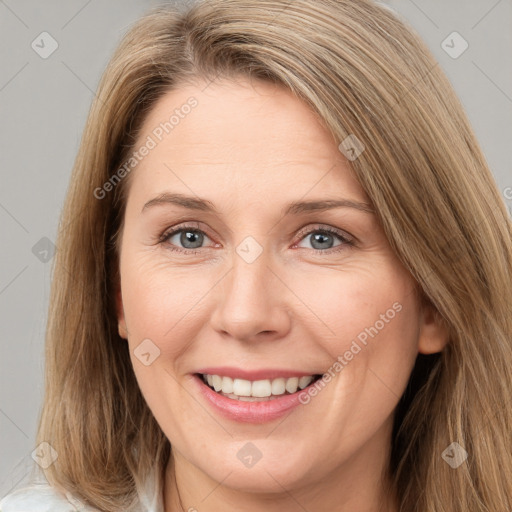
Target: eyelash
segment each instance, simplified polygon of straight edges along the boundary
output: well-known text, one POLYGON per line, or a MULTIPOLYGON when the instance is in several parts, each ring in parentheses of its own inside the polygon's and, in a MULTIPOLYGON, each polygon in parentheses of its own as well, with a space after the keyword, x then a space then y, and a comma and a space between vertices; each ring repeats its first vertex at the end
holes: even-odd
MULTIPOLYGON (((315 249, 310 249, 316 252, 324 254, 328 254, 342 250, 348 247, 352 247, 355 245, 353 240, 346 234, 338 229, 327 226, 328 227, 317 227, 305 232, 302 230, 299 232, 300 238, 298 243, 308 236, 314 233, 326 233, 338 237, 342 243, 339 245, 325 250, 315 249)), ((196 226, 188 225, 182 225, 169 231, 165 231, 159 238, 158 242, 162 244, 166 243, 174 235, 183 231, 190 231, 196 233, 201 233, 208 236, 205 232, 196 226)), ((190 254, 197 254, 205 248, 189 249, 181 248, 168 244, 168 249, 175 252, 190 254)))

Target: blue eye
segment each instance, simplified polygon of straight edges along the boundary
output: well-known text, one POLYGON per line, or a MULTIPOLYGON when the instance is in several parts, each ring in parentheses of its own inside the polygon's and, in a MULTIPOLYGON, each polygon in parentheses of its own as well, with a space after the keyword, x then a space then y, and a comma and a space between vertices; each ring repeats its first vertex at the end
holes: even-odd
POLYGON ((345 245, 350 242, 350 241, 336 231, 328 229, 316 229, 306 234, 302 239, 302 241, 309 239, 312 246, 314 250, 324 251, 340 245, 345 245), (336 238, 341 241, 338 245, 334 245, 336 238))
POLYGON ((181 252, 189 252, 198 253, 196 249, 200 248, 205 239, 209 239, 204 232, 194 227, 195 228, 184 226, 165 233, 159 241, 163 243, 169 243, 170 249, 181 252), (177 242, 183 246, 181 247, 176 247, 176 242, 170 242, 173 237, 177 237, 177 242))
MULTIPOLYGON (((200 252, 200 249, 204 249, 203 244, 206 240, 211 240, 203 231, 194 226, 181 226, 164 233, 159 240, 160 243, 165 243, 170 250, 189 254, 196 254, 200 252)), ((318 227, 301 234, 300 242, 310 237, 312 250, 321 253, 326 253, 335 252, 343 249, 348 246, 353 246, 354 242, 347 234, 337 229, 329 227, 318 227), (337 245, 333 245, 336 238, 341 242, 337 245)))

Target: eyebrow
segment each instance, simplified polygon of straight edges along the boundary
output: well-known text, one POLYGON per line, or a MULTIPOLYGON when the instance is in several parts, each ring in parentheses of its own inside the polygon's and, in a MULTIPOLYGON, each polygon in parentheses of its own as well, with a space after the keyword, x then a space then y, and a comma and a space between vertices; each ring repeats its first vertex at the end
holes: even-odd
MULTIPOLYGON (((301 201, 294 202, 289 204, 284 211, 284 215, 292 214, 297 215, 304 213, 323 211, 343 207, 352 208, 367 213, 373 214, 375 211, 369 204, 346 199, 339 199, 335 200, 323 200, 301 201)), ((192 210, 214 213, 219 213, 212 202, 198 197, 189 196, 177 193, 163 193, 145 203, 142 212, 149 208, 159 205, 177 205, 192 210)))

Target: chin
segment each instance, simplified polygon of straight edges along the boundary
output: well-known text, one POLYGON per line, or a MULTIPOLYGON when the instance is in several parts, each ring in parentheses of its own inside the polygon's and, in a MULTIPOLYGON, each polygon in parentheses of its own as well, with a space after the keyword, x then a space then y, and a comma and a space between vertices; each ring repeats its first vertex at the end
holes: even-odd
MULTIPOLYGON (((292 460, 284 453, 275 456, 266 461, 261 459, 251 467, 246 467, 237 459, 231 464, 225 463, 221 466, 213 464, 213 467, 199 469, 205 472, 214 480, 218 482, 222 482, 222 485, 233 490, 240 492, 264 494, 267 493, 282 493, 284 489, 289 490, 312 480, 303 470, 297 471, 297 463, 292 464, 292 460)), ((219 454, 220 459, 223 454, 219 454)), ((303 463, 301 468, 304 469, 303 463)))

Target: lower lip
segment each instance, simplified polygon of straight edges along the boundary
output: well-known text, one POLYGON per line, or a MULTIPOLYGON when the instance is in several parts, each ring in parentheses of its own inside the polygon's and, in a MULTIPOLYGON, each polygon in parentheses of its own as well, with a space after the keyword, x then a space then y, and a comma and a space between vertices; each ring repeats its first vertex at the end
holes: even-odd
POLYGON ((307 390, 307 387, 292 394, 282 396, 273 400, 254 402, 242 401, 228 398, 216 392, 206 385, 200 376, 194 374, 194 379, 197 383, 202 394, 218 413, 227 418, 234 421, 250 423, 265 423, 279 418, 302 403, 299 400, 299 395, 307 390))

